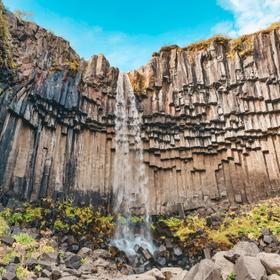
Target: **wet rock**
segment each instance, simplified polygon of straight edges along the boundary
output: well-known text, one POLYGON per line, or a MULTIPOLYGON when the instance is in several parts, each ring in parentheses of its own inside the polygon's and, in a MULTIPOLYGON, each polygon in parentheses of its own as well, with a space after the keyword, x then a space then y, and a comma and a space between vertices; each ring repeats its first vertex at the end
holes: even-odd
POLYGON ((159 255, 164 255, 164 254, 167 250, 166 246, 162 245, 160 245, 160 248, 159 246, 158 251, 159 255))
POLYGON ((280 255, 271 253, 259 253, 257 256, 257 257, 261 262, 265 268, 267 273, 270 274, 276 274, 280 275, 280 255))
POLYGON ((174 247, 173 252, 176 257, 181 257, 183 254, 182 250, 180 250, 182 249, 178 247, 174 247))
POLYGON ((142 248, 144 247, 139 247, 137 251, 137 253, 144 257, 144 258, 146 261, 150 261, 153 260, 153 256, 148 249, 142 248))
POLYGON ((162 267, 164 267, 166 265, 167 261, 165 257, 158 257, 156 260, 158 264, 162 267))
POLYGON ((241 256, 237 261, 235 267, 236 278, 239 280, 262 280, 266 275, 266 271, 260 260, 258 258, 250 256, 241 256))

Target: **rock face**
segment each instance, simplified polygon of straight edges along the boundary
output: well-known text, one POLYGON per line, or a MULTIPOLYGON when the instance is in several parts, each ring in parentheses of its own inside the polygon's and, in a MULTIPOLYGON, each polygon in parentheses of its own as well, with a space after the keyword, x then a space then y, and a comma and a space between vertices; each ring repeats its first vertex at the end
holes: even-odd
MULTIPOLYGON (((152 210, 156 213, 191 209, 208 204, 231 203, 244 203, 279 194, 280 181, 279 176, 280 140, 279 135, 280 81, 280 29, 276 27, 236 40, 229 40, 218 37, 183 49, 176 46, 165 47, 155 54, 147 65, 128 74, 137 95, 138 108, 143 120, 142 133, 145 166, 151 195, 152 210)), ((0 79, 0 155, 0 188, 2 199, 16 197, 32 200, 47 196, 55 197, 72 195, 76 200, 101 204, 109 208, 112 197, 112 187, 114 148, 114 112, 118 69, 111 67, 103 55, 94 56, 87 62, 80 59, 67 42, 33 23, 21 21, 9 13, 5 13, 9 24, 11 50, 15 65, 14 69, 2 64, 0 79)))

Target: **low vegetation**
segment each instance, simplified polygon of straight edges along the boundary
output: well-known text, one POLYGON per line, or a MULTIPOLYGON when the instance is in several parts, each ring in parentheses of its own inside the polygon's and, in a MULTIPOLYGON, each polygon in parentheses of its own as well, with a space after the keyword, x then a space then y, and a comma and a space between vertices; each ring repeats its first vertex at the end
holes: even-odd
POLYGON ((15 67, 15 63, 13 62, 12 55, 11 46, 9 40, 10 36, 8 23, 6 18, 4 4, 3 6, 2 0, 0 0, 0 67, 16 68, 15 67))
POLYGON ((244 239, 249 240, 258 240, 261 236, 264 229, 268 230, 280 240, 280 203, 270 200, 256 205, 249 209, 244 209, 239 212, 232 212, 217 214, 213 214, 212 216, 204 217, 195 214, 187 217, 186 219, 182 220, 175 218, 160 219, 160 222, 162 222, 167 226, 174 237, 178 237, 181 243, 185 248, 189 248, 194 251, 194 252, 209 246, 213 248, 226 249, 230 248, 240 240, 244 239), (213 218, 217 223, 213 224, 210 222, 213 218))
POLYGON ((65 69, 69 70, 69 72, 73 74, 77 72, 79 68, 79 62, 76 60, 67 60, 62 63, 57 62, 53 63, 52 68, 51 66, 50 71, 55 72, 61 71, 65 69))
POLYGON ((213 37, 206 40, 202 40, 198 42, 191 44, 185 48, 185 50, 192 51, 200 51, 207 48, 212 44, 214 43, 218 44, 222 44, 226 45, 230 40, 231 39, 227 37, 222 35, 217 35, 213 37))
POLYGON ((26 20, 30 19, 34 16, 33 12, 30 12, 22 10, 15 10, 14 13, 15 16, 21 20, 26 20))
MULTIPOLYGON (((4 224, 12 226, 15 225, 22 227, 35 227, 40 229, 43 231, 50 231, 54 234, 71 234, 79 238, 81 237, 85 237, 93 242, 98 248, 102 243, 106 243, 112 235, 114 226, 112 217, 102 215, 100 211, 95 210, 90 207, 74 207, 72 200, 66 200, 62 202, 53 203, 48 200, 43 200, 40 207, 38 204, 37 206, 26 203, 20 207, 13 210, 6 208, 0 213, 0 218, 6 222, 1 224, 0 233, 6 231, 6 227, 4 224)), ((19 239, 18 242, 30 241, 26 235, 14 237, 19 239)))
MULTIPOLYGON (((14 226, 22 228, 26 231, 10 235, 15 240, 12 246, 8 247, 0 243, 0 267, 8 265, 16 256, 21 261, 17 268, 18 279, 27 279, 31 272, 24 265, 28 259, 36 259, 44 253, 58 252, 58 248, 52 242, 52 236, 56 236, 58 240, 67 235, 72 235, 78 240, 82 238, 88 240, 97 248, 102 248, 109 245, 116 223, 120 225, 131 223, 138 225, 144 222, 143 216, 132 216, 128 217, 120 216, 114 218, 109 215, 103 215, 101 211, 85 206, 81 207, 75 206, 71 200, 54 203, 49 200, 44 200, 39 203, 32 205, 28 203, 23 204, 12 211, 7 207, 0 212, 0 237, 7 235, 14 226), (34 238, 27 228, 39 228, 40 239, 34 238)), ((280 200, 272 199, 249 206, 244 206, 236 211, 222 211, 206 216, 195 213, 188 215, 184 220, 177 217, 156 217, 152 227, 155 240, 161 245, 165 239, 171 239, 173 244, 177 244, 189 255, 201 255, 202 251, 207 247, 214 251, 229 249, 240 240, 260 240, 264 230, 269 231, 280 241, 280 200)), ((227 280, 234 280, 236 275, 232 274, 227 276, 227 280)), ((64 252, 60 251, 58 256, 63 256, 64 252)), ((86 257, 81 263, 87 263, 86 257)), ((0 274, 5 273, 2 268, 0 274)), ((37 267, 38 272, 41 267, 37 267)))

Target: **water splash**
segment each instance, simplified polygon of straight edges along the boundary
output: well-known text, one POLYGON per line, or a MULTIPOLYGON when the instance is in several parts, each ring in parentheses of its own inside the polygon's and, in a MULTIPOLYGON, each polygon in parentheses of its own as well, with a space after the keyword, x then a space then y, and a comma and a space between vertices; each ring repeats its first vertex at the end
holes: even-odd
POLYGON ((143 161, 143 148, 141 138, 141 119, 138 113, 134 91, 130 82, 128 75, 124 73, 120 73, 118 78, 117 89, 115 113, 116 117, 115 124, 115 144, 114 171, 113 181, 114 203, 114 212, 118 215, 122 215, 122 221, 118 221, 114 238, 112 243, 120 249, 130 255, 136 254, 135 249, 136 245, 140 246, 152 252, 154 251, 150 229, 150 224, 149 220, 150 208, 149 194, 147 178, 145 175, 145 167, 143 161), (132 220, 133 215, 142 216, 143 220, 140 227, 135 226, 132 220))

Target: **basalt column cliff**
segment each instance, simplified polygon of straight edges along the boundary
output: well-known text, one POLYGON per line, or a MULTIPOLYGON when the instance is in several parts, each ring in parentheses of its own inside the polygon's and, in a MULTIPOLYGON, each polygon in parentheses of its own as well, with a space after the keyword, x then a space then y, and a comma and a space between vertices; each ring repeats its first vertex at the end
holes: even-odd
MULTIPOLYGON (((161 212, 192 209, 206 204, 233 203, 244 203, 279 194, 280 190, 279 166, 280 154, 279 119, 280 101, 280 29, 276 25, 264 31, 234 40, 218 37, 192 45, 183 49, 176 46, 165 47, 155 54, 147 65, 129 74, 137 99, 137 107, 142 120, 141 135, 143 147, 145 170, 151 195, 150 199, 153 212, 161 212)), ((0 193, 2 200, 14 197, 30 200, 35 200, 42 197, 72 196, 77 200, 111 207, 115 138, 114 130, 116 93, 119 70, 111 67, 103 55, 94 56, 87 62, 79 58, 67 42, 33 23, 23 21, 7 12, 3 14, 1 9, 0 18, 0 53, 1 57, 0 84, 0 193)))

